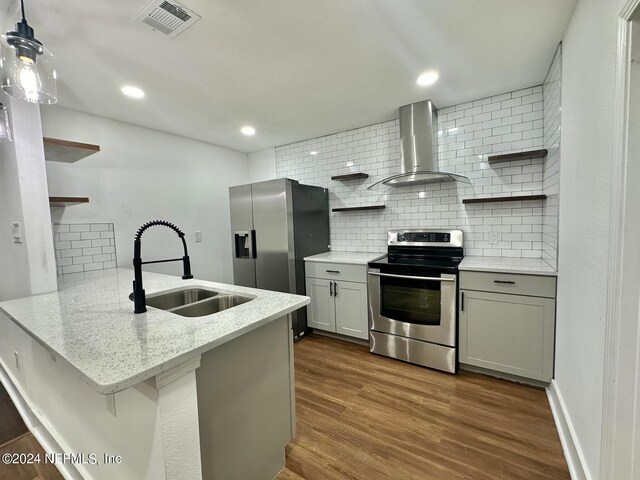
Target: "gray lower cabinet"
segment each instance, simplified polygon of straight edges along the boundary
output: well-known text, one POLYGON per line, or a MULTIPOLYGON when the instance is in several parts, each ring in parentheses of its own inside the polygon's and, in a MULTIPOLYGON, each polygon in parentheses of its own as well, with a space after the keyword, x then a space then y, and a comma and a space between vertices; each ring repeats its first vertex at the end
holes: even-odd
POLYGON ((459 362, 465 364, 545 382, 551 381, 553 374, 555 328, 555 277, 467 272, 460 272, 461 279, 459 323, 459 362))
POLYGON ((368 339, 368 321, 366 276, 362 278, 362 282, 335 280, 323 278, 306 277, 306 293, 312 299, 308 308, 308 326, 312 328, 362 339, 368 339))

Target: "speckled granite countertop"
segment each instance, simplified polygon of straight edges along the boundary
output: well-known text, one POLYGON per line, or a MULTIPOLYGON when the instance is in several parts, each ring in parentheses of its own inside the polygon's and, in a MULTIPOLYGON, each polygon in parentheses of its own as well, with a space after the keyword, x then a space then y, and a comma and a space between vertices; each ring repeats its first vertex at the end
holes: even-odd
POLYGON ((459 270, 464 271, 473 271, 522 274, 550 276, 557 276, 557 271, 544 260, 540 258, 522 258, 500 257, 465 256, 459 266, 459 270))
POLYGON ((111 394, 125 389, 180 364, 189 359, 240 336, 309 303, 308 297, 198 280, 183 280, 179 277, 143 272, 143 280, 147 298, 158 292, 198 286, 222 292, 255 295, 254 300, 222 312, 202 317, 184 317, 150 307, 146 313, 134 315, 133 302, 127 299, 132 290, 133 269, 112 269, 77 280, 62 279, 58 292, 0 302, 0 309, 38 342, 74 367, 88 384, 101 394, 111 394))
POLYGON ((305 257, 303 261, 312 262, 316 262, 337 263, 348 264, 367 265, 369 262, 379 258, 385 254, 379 253, 353 252, 332 251, 305 257))

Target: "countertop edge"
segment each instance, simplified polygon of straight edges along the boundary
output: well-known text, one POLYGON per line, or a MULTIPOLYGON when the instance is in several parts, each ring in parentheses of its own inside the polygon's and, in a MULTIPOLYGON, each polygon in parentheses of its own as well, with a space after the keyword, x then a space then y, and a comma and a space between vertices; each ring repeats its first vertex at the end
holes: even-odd
POLYGON ((139 372, 114 383, 102 384, 95 381, 79 367, 32 331, 23 323, 0 306, 0 312, 30 337, 34 341, 73 369, 84 382, 99 394, 106 395, 118 393, 147 380, 161 373, 177 366, 195 357, 259 328, 300 308, 310 304, 310 298, 304 295, 303 299, 278 311, 267 316, 262 319, 244 327, 229 333, 215 340, 169 360, 161 364, 139 372))
MULTIPOLYGON (((305 300, 286 308, 280 312, 270 315, 259 321, 245 327, 232 332, 208 344, 200 346, 192 351, 183 354, 163 364, 149 369, 115 384, 99 384, 92 382, 89 384, 99 393, 105 395, 117 393, 155 376, 161 373, 169 370, 195 357, 203 354, 215 348, 257 329, 302 307, 310 304, 310 298, 307 297, 305 300)), ((84 374, 82 374, 84 378, 91 380, 84 374)))
POLYGON ((488 257, 466 256, 462 261, 458 267, 459 271, 472 271, 493 273, 512 274, 528 275, 558 277, 558 272, 543 259, 532 259, 513 257, 488 257), (545 265, 539 265, 535 266, 531 265, 484 265, 480 263, 484 261, 489 262, 493 261, 497 262, 501 259, 508 259, 515 263, 519 262, 536 261, 545 262, 545 265))
MULTIPOLYGON (((386 253, 371 253, 371 257, 365 260, 341 259, 321 258, 317 258, 319 254, 302 258, 306 262, 319 263, 330 263, 341 264, 358 265, 367 266, 369 262, 371 262, 379 259, 386 255, 386 253)), ((363 255, 365 254, 369 254, 369 252, 331 252, 334 253, 343 253, 347 255, 351 253, 359 254, 363 255)))

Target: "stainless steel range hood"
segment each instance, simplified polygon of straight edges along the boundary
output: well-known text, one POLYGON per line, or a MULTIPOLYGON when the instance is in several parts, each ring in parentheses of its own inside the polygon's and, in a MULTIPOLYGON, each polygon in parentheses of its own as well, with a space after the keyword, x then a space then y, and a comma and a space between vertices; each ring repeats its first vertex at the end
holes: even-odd
POLYGON ((392 187, 399 187, 444 182, 459 181, 470 184, 468 178, 439 170, 437 159, 438 152, 437 147, 437 109, 430 99, 400 107, 399 112, 401 160, 400 173, 386 178, 368 187, 370 189, 380 185, 392 187))

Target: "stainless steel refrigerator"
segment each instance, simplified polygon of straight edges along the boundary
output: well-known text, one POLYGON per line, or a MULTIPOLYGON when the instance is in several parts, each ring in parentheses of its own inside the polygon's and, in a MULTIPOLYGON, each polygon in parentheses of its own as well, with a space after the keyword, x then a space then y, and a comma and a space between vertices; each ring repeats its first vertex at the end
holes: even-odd
MULTIPOLYGON (((305 289, 304 257, 329 251, 329 226, 328 189, 301 184, 295 180, 283 178, 229 188, 233 250, 234 283, 238 285, 304 295, 305 289)), ((307 328, 306 309, 302 308, 293 313, 293 333, 296 340, 305 335, 307 328)))

